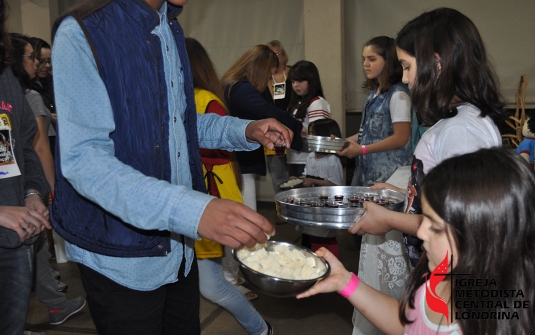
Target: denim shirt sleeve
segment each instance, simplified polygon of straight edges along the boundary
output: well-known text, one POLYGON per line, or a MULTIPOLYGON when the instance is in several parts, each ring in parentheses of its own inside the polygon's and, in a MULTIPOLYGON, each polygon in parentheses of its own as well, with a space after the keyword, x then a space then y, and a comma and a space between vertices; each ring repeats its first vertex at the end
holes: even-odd
POLYGON ((199 143, 201 148, 210 149, 223 149, 229 151, 250 151, 256 149, 260 146, 258 143, 248 142, 245 136, 245 128, 253 120, 246 120, 230 116, 221 116, 214 114, 201 114, 197 113, 197 126, 199 138, 199 143))
POLYGON ((198 238, 197 229, 200 218, 207 204, 213 197, 190 189, 182 185, 175 185, 147 176, 118 160, 114 155, 114 144, 109 135, 115 128, 113 113, 104 83, 99 75, 96 63, 88 43, 79 25, 72 17, 64 19, 56 34, 53 49, 54 85, 55 85, 62 172, 65 177, 81 195, 96 203, 111 213, 134 226, 144 229, 167 230, 194 238, 198 238))

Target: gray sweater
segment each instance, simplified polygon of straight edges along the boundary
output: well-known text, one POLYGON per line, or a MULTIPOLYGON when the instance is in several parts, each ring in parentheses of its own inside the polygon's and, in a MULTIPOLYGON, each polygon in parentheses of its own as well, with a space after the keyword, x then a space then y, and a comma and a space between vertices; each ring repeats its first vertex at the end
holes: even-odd
MULTIPOLYGON (((9 150, 13 150, 16 163, 22 175, 8 178, 0 178, 0 206, 24 206, 24 195, 27 190, 34 189, 46 196, 51 192, 44 175, 41 164, 33 148, 32 143, 37 127, 36 120, 19 83, 13 75, 10 68, 6 68, 0 75, 0 132, 4 136, 0 136, 0 140, 6 138, 9 142, 9 150)), ((0 226, 0 248, 15 248, 21 245, 18 233, 0 226)), ((31 243, 38 237, 35 237, 25 243, 31 243)))

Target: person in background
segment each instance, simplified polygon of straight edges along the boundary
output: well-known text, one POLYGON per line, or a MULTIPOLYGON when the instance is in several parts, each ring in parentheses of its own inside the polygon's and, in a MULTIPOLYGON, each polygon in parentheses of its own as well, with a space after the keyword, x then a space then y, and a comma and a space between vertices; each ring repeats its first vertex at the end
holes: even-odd
MULTIPOLYGON (((295 119, 302 123, 303 127, 308 128, 309 123, 319 119, 330 118, 330 105, 325 99, 318 70, 316 66, 311 62, 303 60, 293 65, 289 73, 289 80, 291 80, 293 92, 289 103, 288 110, 295 119)), ((287 160, 289 168, 289 176, 301 176, 304 170, 308 153, 292 149, 287 149, 287 160)))
MULTIPOLYGON (((264 45, 257 45, 249 50, 243 55, 236 62, 223 76, 220 81, 223 91, 225 105, 231 115, 239 118, 256 120, 273 117, 292 130, 295 135, 292 142, 284 143, 287 147, 302 148, 302 141, 300 135, 305 135, 306 131, 299 122, 295 120, 285 111, 278 108, 271 102, 266 101, 261 95, 271 81, 271 77, 278 65, 278 58, 270 48, 264 45)), ((255 175, 266 175, 266 167, 264 150, 260 148, 249 152, 236 152, 236 156, 243 179, 243 184, 241 190, 244 204, 256 212, 256 194, 255 175)), ((238 264, 230 255, 230 251, 226 249, 223 265, 225 277, 230 283, 241 285, 240 281, 238 264)))
MULTIPOLYGON (((403 68, 403 80, 411 89, 412 104, 424 126, 430 127, 422 136, 414 152, 406 194, 405 213, 394 212, 368 202, 364 204, 367 213, 348 230, 352 233, 382 235, 396 229, 405 234, 403 240, 412 266, 416 266, 421 253, 421 240, 415 237, 423 219, 422 213, 420 184, 424 176, 445 159, 480 149, 501 146, 502 142, 497 124, 504 119, 504 101, 500 93, 497 77, 488 59, 484 44, 476 27, 470 19, 456 10, 448 8, 439 8, 422 14, 405 25, 398 34, 396 40, 397 56, 403 68)), ((377 183, 372 189, 388 188, 393 189, 392 185, 377 183)), ((368 271, 376 271, 376 263, 368 271)))
MULTIPOLYGON (((278 57, 279 63, 272 75, 272 79, 265 89, 262 93, 262 97, 268 102, 272 102, 280 109, 286 111, 288 107, 292 93, 291 82, 288 77, 288 73, 291 67, 288 64, 288 55, 284 47, 280 41, 276 40, 272 40, 266 44, 278 57)), ((275 156, 275 151, 271 150, 264 150, 267 168, 270 174, 274 191, 276 193, 282 191, 279 187, 279 185, 289 180, 289 175, 288 166, 286 160, 286 156, 275 156)), ((279 218, 277 224, 283 223, 279 218)))
MULTIPOLYGON (((318 70, 316 66, 311 62, 303 60, 296 63, 291 69, 289 73, 289 80, 291 80, 293 90, 288 110, 295 119, 302 123, 303 127, 308 129, 309 123, 321 119, 330 118, 330 104, 325 100, 318 70)), ((307 159, 308 153, 304 152, 300 152, 297 150, 287 149, 287 159, 290 178, 297 177, 303 175, 307 159)), ((302 245, 311 249, 311 244, 307 234, 302 234, 302 245)))
POLYGON ((530 166, 512 151, 501 148, 490 148, 446 159, 429 172, 420 186, 424 217, 417 231, 418 237, 422 239, 425 252, 410 276, 403 298, 399 300, 376 290, 350 272, 326 249, 321 249, 316 253, 331 264, 331 275, 297 297, 299 299, 326 292, 338 292, 346 298, 385 334, 457 335, 462 334, 535 334, 535 290, 533 283, 535 272, 535 249, 531 246, 535 233, 535 175, 530 166), (524 308, 513 308, 519 298, 525 302, 524 308), (483 287, 474 283, 476 278, 489 283, 483 287), (492 295, 487 292, 498 292, 502 294, 492 295), (461 279, 467 283, 460 284, 461 279), (469 300, 470 307, 465 306, 469 300))
MULTIPOLYGON (((28 37, 24 35, 12 33, 11 38, 11 55, 14 60, 12 67, 14 75, 19 81, 32 110, 37 120, 38 128, 33 143, 34 148, 45 171, 52 171, 48 173, 52 179, 48 180, 50 189, 54 191, 54 166, 49 147, 47 130, 50 125, 50 115, 38 93, 30 89, 32 81, 35 80, 38 62, 28 37)), ((49 263, 51 256, 48 250, 48 244, 45 231, 44 231, 34 245, 35 263, 34 283, 36 296, 40 302, 46 306, 49 312, 49 322, 53 325, 60 325, 70 317, 82 310, 86 302, 82 296, 68 301, 66 294, 58 289, 58 284, 56 272, 49 263)))
MULTIPOLYGON (((318 152, 313 152, 308 154, 306 165, 304 171, 303 178, 303 187, 326 186, 343 186, 343 165, 340 157, 334 154, 318 152)), ((336 121, 332 119, 320 119, 309 123, 309 134, 312 135, 328 137, 334 135, 339 138, 342 137, 340 128, 336 121)), ((308 240, 310 244, 310 248, 314 251, 321 247, 325 247, 338 257, 339 246, 336 237, 322 237, 307 235, 308 240)))
POLYGON ((39 93, 31 89, 36 76, 38 62, 33 48, 29 41, 29 37, 16 33, 11 33, 12 55, 15 63, 12 67, 14 75, 18 79, 24 93, 36 117, 38 128, 33 144, 36 152, 40 159, 48 182, 53 193, 54 189, 54 161, 50 150, 50 146, 48 140, 48 130, 50 127, 52 118, 50 112, 45 106, 39 93))
MULTIPOLYGON (((223 255, 223 246, 203 237, 201 241, 195 241, 195 249, 199 268, 200 292, 204 297, 228 310, 244 328, 249 334, 256 335, 272 334, 273 331, 270 324, 264 320, 248 300, 247 293, 243 294, 240 289, 225 279, 221 263, 221 259, 223 255)), ((201 114, 214 113, 223 116, 228 114, 223 104, 222 92, 214 66, 203 46, 195 38, 186 38, 185 42, 190 62, 195 90, 194 93, 197 112, 201 114)), ((233 154, 227 151, 210 149, 201 149, 201 157, 208 194, 224 199, 227 199, 243 203, 239 187, 240 173, 239 169, 233 160, 233 154)))
POLYGON ((51 47, 47 42, 39 38, 31 37, 29 40, 32 45, 38 64, 36 77, 32 87, 32 89, 41 94, 45 106, 51 114, 51 127, 48 128, 48 135, 51 153, 54 157, 56 131, 55 130, 57 117, 55 105, 53 83, 51 71, 51 47))
POLYGON ((6 27, 7 13, 7 5, 5 1, 0 1, 0 130, 2 146, 5 151, 0 162, 0 316, 0 334, 23 334, 30 300, 33 272, 33 244, 44 230, 51 227, 48 221, 49 211, 42 199, 48 196, 50 188, 44 175, 41 164, 32 145, 37 128, 37 122, 18 82, 9 66, 14 62, 11 57, 10 40, 6 27))
MULTIPOLYGON (((225 103, 231 115, 244 119, 250 119, 257 120, 271 117, 276 119, 290 129, 296 134, 291 143, 284 143, 288 147, 298 150, 302 149, 302 141, 299 134, 306 136, 306 130, 300 122, 296 120, 288 113, 278 108, 272 103, 266 101, 262 98, 261 94, 272 80, 272 75, 279 63, 276 55, 267 45, 256 45, 243 54, 222 77, 220 81, 223 88, 225 103)), ((236 154, 243 177, 243 185, 242 192, 244 204, 256 211, 256 194, 254 174, 263 176, 267 173, 264 153, 262 149, 249 152, 237 152, 236 154)))
MULTIPOLYGON (((370 91, 364 106, 359 133, 347 138, 349 146, 339 154, 349 158, 355 158, 355 170, 351 186, 370 186, 375 183, 384 182, 393 174, 398 167, 410 164, 412 155, 410 138, 411 128, 411 111, 410 92, 407 86, 401 82, 403 71, 396 54, 395 39, 385 36, 378 36, 365 43, 362 53, 363 66, 366 74, 366 79, 362 87, 370 91)), ((410 271, 407 256, 404 252, 402 233, 393 230, 386 235, 375 236, 367 234, 363 236, 354 235, 354 242, 360 249, 359 276, 373 287, 389 295, 400 298, 410 271), (400 267, 390 268, 390 263, 398 263, 400 267), (378 271, 377 263, 381 264, 378 271)), ((380 334, 359 312, 355 311, 354 322, 355 329, 360 334, 380 334)))
POLYGON ((197 115, 195 107, 194 90, 182 29, 177 19, 188 0, 112 0, 105 3, 83 0, 59 17, 53 28, 53 76, 58 118, 55 197, 51 209, 51 221, 55 231, 66 240, 67 259, 77 263, 91 314, 99 334, 200 334, 200 301, 198 267, 193 242, 201 236, 233 248, 264 243, 276 231, 266 218, 239 203, 206 194, 199 148, 233 150, 256 150, 262 145, 274 149, 273 143, 292 141, 293 133, 274 119, 253 121, 212 114, 197 115))
POLYGON ((352 186, 370 186, 377 182, 385 182, 395 171, 398 167, 410 164, 412 153, 410 138, 411 130, 411 105, 409 88, 401 82, 403 71, 396 54, 395 39, 385 36, 378 36, 365 43, 362 54, 363 63, 367 78, 362 87, 371 90, 364 105, 359 133, 347 138, 349 146, 339 153, 340 155, 355 159, 355 171, 352 182, 352 186))

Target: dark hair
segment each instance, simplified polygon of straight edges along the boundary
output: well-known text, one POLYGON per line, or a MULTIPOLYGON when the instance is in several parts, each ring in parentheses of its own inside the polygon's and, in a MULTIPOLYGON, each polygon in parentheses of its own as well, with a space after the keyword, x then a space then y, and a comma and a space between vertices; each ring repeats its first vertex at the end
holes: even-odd
MULTIPOLYGON (((341 138, 342 136, 341 130, 337 122, 329 117, 325 119, 320 119, 309 123, 308 129, 309 133, 313 132, 317 136, 329 137, 334 134, 336 137, 341 138)), ((345 167, 347 162, 347 158, 339 156, 341 162, 343 167, 345 167)))
POLYGON ((222 91, 215 68, 204 47, 194 38, 189 37, 185 39, 185 43, 190 62, 191 70, 192 71, 194 87, 204 89, 213 93, 223 102, 224 100, 222 91))
POLYGON ((10 38, 6 28, 6 24, 8 15, 9 8, 7 2, 8 1, 0 0, 0 74, 8 66, 9 66, 14 62, 11 58, 11 50, 10 52, 11 47, 10 38))
POLYGON ((294 118, 303 119, 306 117, 307 109, 312 99, 318 96, 324 97, 323 91, 319 74, 317 67, 310 61, 301 60, 291 67, 288 77, 290 81, 308 81, 308 93, 303 97, 298 96, 293 90, 288 107, 288 111, 293 112, 294 109, 299 108, 294 118))
POLYGON ((271 74, 272 69, 278 67, 279 63, 277 55, 266 45, 256 45, 240 57, 223 76, 220 82, 223 90, 229 84, 231 88, 237 81, 249 81, 259 92, 263 92, 267 86, 267 81, 271 74))
POLYGON ((28 40, 28 37, 24 35, 16 33, 10 33, 11 47, 11 57, 14 62, 11 67, 14 75, 19 82, 22 88, 23 92, 28 89, 31 89, 32 85, 32 80, 27 72, 24 67, 23 62, 23 56, 25 53, 25 48, 27 45, 31 45, 28 40))
POLYGON ((41 59, 41 49, 51 49, 51 47, 49 43, 42 39, 37 37, 31 37, 30 36, 29 41, 33 48, 37 59, 41 59))
MULTIPOLYGON (((519 316, 519 320, 471 318, 458 320, 464 334, 535 334, 535 288, 532 281, 535 276, 535 250, 532 244, 535 239, 535 173, 526 161, 510 150, 499 148, 491 148, 447 159, 431 170, 422 183, 423 196, 431 208, 447 223, 446 228, 451 234, 458 253, 456 257, 457 263, 451 272, 469 274, 469 278, 494 279, 497 285, 488 288, 502 292, 506 290, 521 290, 523 294, 522 300, 529 301, 529 308, 515 309, 519 316)), ((427 258, 424 254, 414 270, 411 274, 400 307, 400 318, 404 324, 410 323, 405 314, 407 307, 414 308, 415 291, 425 282, 425 274, 429 273, 427 258)), ((513 301, 520 299, 512 294, 508 296, 477 298, 472 299, 506 301, 508 306, 513 307, 513 301)), ((510 310, 498 307, 483 309, 488 312, 506 312, 510 310)), ((457 299, 454 293, 458 285, 453 280, 452 305, 457 299)), ((481 289, 481 287, 462 286, 462 289, 481 289)))
POLYGON ((372 79, 366 79, 361 87, 371 90, 374 90, 381 86, 381 93, 387 92, 393 84, 399 83, 402 80, 403 70, 401 65, 397 57, 395 40, 393 38, 385 36, 379 36, 372 39, 365 43, 363 47, 372 47, 373 51, 385 60, 385 65, 379 77, 372 79))
POLYGON ((441 8, 424 13, 406 24, 398 34, 396 40, 397 46, 408 54, 416 58, 417 72, 415 87, 411 87, 412 93, 412 104, 420 120, 425 125, 431 126, 441 119, 450 118, 457 114, 456 106, 465 103, 470 103, 479 109, 482 117, 488 116, 496 123, 504 119, 504 110, 505 102, 500 93, 498 79, 488 59, 484 44, 476 27, 470 19, 456 10, 447 8, 441 8))

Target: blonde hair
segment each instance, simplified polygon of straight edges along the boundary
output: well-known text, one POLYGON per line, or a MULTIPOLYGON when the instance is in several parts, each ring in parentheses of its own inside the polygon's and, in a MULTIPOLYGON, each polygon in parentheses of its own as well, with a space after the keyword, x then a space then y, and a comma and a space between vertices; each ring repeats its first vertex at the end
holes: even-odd
POLYGON ((280 50, 281 59, 284 66, 288 66, 287 65, 289 58, 287 53, 284 47, 280 41, 276 40, 272 40, 265 45, 269 46, 271 49, 275 48, 279 48, 280 50))

